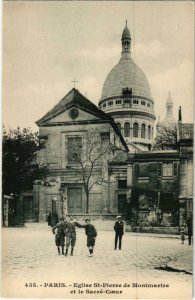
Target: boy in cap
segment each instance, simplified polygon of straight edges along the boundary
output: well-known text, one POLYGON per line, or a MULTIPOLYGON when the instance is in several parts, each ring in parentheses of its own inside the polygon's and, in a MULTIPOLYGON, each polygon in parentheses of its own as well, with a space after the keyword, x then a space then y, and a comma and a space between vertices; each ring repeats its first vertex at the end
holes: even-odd
POLYGON ((70 245, 71 245, 71 256, 73 256, 74 247, 76 242, 76 233, 75 226, 77 226, 77 224, 74 220, 73 216, 69 216, 71 217, 66 217, 65 228, 66 244, 66 249, 65 256, 69 255, 68 254, 68 250, 70 245))
POLYGON ((55 241, 58 251, 59 256, 60 254, 60 245, 62 249, 62 255, 64 255, 64 250, 65 234, 65 226, 64 219, 62 216, 59 221, 59 223, 57 223, 53 228, 52 226, 52 231, 54 235, 57 228, 57 232, 55 236, 55 241))
POLYGON ((121 216, 117 216, 117 221, 116 221, 114 226, 115 234, 115 246, 114 250, 118 249, 117 248, 117 244, 119 239, 119 250, 121 250, 122 241, 122 237, 124 233, 124 222, 122 220, 121 216))
POLYGON ((92 257, 93 255, 93 249, 95 245, 95 239, 97 235, 97 232, 94 226, 95 225, 92 225, 90 220, 88 217, 85 221, 86 225, 81 225, 78 223, 76 223, 77 226, 81 228, 85 228, 85 233, 87 236, 87 246, 89 250, 89 256, 92 257))

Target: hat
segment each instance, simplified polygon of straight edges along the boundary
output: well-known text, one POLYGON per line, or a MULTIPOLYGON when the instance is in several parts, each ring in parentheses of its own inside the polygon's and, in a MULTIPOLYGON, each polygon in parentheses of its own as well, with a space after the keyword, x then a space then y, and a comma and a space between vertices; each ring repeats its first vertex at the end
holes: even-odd
POLYGON ((87 218, 86 217, 85 222, 90 221, 90 220, 91 219, 87 218))
POLYGON ((123 218, 120 216, 115 217, 118 219, 119 219, 123 218))

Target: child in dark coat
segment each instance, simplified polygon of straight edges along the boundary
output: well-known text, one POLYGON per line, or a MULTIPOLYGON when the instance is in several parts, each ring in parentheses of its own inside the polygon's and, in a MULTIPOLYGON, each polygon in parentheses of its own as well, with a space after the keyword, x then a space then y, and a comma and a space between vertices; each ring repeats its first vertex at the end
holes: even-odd
POLYGON ((180 231, 181 236, 181 240, 182 244, 184 244, 185 238, 185 229, 182 227, 180 231))
POLYGON ((87 225, 80 225, 80 224, 76 222, 76 225, 81 228, 85 228, 85 233, 87 236, 87 246, 89 250, 89 256, 92 257, 93 255, 93 250, 95 245, 95 241, 97 234, 97 232, 94 226, 93 224, 92 226, 90 219, 88 218, 85 220, 86 224, 87 225))
POLYGON ((65 235, 65 226, 64 219, 62 216, 59 221, 59 223, 57 223, 53 228, 52 226, 52 231, 54 235, 55 233, 56 228, 57 230, 55 237, 55 241, 58 251, 59 256, 60 254, 60 245, 62 250, 62 255, 64 255, 64 251, 65 235))

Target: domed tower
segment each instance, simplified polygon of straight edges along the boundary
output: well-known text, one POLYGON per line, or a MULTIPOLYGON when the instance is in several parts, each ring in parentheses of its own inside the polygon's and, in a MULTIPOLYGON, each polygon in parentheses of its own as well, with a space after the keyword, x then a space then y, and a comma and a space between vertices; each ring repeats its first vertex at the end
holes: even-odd
POLYGON ((173 116, 173 100, 171 96, 170 91, 166 102, 166 117, 164 121, 168 122, 169 123, 176 124, 176 121, 173 116))
POLYGON ((173 126, 171 125, 175 126, 177 122, 176 121, 173 115, 173 99, 170 92, 169 91, 168 97, 166 101, 166 116, 163 121, 160 121, 160 116, 159 118, 156 126, 157 128, 157 132, 160 126, 166 127, 173 126))
POLYGON ((154 102, 151 96, 150 87, 147 78, 143 72, 133 61, 131 57, 131 35, 127 25, 127 20, 126 25, 123 31, 121 40, 122 44, 122 48, 121 57, 117 65, 111 70, 106 79, 103 86, 101 98, 99 101, 99 107, 106 113, 113 117, 131 150, 131 145, 136 144, 140 150, 144 150, 148 149, 148 145, 153 143, 153 131, 155 118, 154 107, 154 102))

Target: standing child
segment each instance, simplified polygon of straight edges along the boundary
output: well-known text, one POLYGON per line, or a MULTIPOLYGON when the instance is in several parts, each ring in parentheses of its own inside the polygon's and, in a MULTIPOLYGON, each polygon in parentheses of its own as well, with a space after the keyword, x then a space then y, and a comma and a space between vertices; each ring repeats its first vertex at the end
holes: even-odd
POLYGON ((52 231, 54 235, 57 228, 57 232, 55 236, 55 241, 58 251, 59 256, 60 254, 60 246, 62 250, 62 255, 64 255, 64 250, 65 234, 65 226, 64 219, 62 216, 59 221, 59 223, 57 223, 53 228, 52 226, 52 231))
POLYGON ((76 237, 75 222, 73 217, 71 215, 70 217, 66 217, 65 228, 66 244, 66 249, 65 256, 69 255, 68 254, 68 250, 70 245, 71 245, 71 251, 70 255, 73 256, 74 247, 76 242, 76 237))
POLYGON ((81 228, 85 228, 85 233, 87 236, 87 246, 89 250, 89 257, 92 257, 93 255, 93 251, 95 244, 95 239, 97 235, 97 232, 94 226, 95 225, 92 225, 90 220, 88 217, 85 221, 86 225, 81 225, 76 222, 76 226, 80 227, 81 228))
POLYGON ((182 227, 180 231, 181 236, 181 240, 182 244, 184 244, 185 238, 185 231, 183 227, 182 227))

